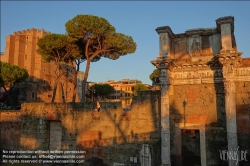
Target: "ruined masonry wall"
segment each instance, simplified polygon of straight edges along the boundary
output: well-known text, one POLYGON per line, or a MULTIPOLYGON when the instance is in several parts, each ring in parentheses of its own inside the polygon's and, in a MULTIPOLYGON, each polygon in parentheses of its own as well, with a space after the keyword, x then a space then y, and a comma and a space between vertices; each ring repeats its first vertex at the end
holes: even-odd
MULTIPOLYGON (((238 82, 235 84, 236 88, 236 114, 237 128, 238 144, 240 149, 248 149, 246 150, 250 151, 250 107, 250 82, 244 81, 245 82, 241 81, 243 82, 238 82)), ((250 154, 248 154, 248 161, 250 161, 250 154)))
MULTIPOLYGON (((104 162, 110 165, 116 162, 128 164, 131 155, 138 157, 138 162, 142 144, 149 144, 153 153, 152 157, 156 166, 160 160, 160 128, 159 111, 160 99, 159 91, 150 91, 148 92, 141 92, 136 100, 135 98, 131 110, 124 111, 119 103, 101 103, 101 108, 100 112, 93 111, 93 103, 89 103, 83 104, 79 103, 71 104, 64 104, 58 103, 54 104, 38 103, 24 103, 21 110, 17 112, 0 112, 1 134, 0 141, 3 143, 1 149, 12 150, 20 149, 41 150, 47 150, 56 147, 49 144, 52 131, 50 126, 55 122, 61 122, 62 132, 61 150, 87 150, 86 159, 94 156, 104 159, 104 162), (8 138, 13 138, 11 142, 8 138)), ((60 139, 55 137, 53 139, 60 139)))

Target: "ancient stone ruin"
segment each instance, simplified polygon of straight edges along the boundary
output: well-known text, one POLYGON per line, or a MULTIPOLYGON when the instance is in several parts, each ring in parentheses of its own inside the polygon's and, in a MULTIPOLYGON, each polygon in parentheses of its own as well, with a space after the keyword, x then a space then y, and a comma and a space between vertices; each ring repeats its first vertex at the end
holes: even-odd
POLYGON ((151 61, 160 71, 161 90, 149 91, 141 91, 133 100, 131 110, 123 110, 120 103, 110 103, 100 102, 101 108, 99 112, 93 112, 93 103, 57 103, 53 104, 45 103, 24 103, 20 111, 0 111, 0 151, 7 150, 57 150, 61 151, 72 150, 86 151, 85 161, 99 162, 110 166, 114 165, 153 166, 189 166, 200 165, 204 166, 225 165, 250 165, 250 58, 241 58, 242 52, 238 52, 234 32, 234 17, 229 16, 216 19, 216 28, 204 28, 188 30, 181 34, 174 34, 169 26, 158 27, 160 53, 156 60, 151 61), (245 156, 239 156, 238 161, 224 155, 234 151, 245 152, 245 156))
POLYGON ((239 150, 249 150, 250 146, 249 142, 250 138, 249 106, 250 100, 250 58, 241 58, 242 52, 238 52, 234 32, 234 17, 229 16, 216 19, 216 28, 201 28, 188 30, 181 34, 174 34, 169 26, 156 28, 159 35, 160 53, 156 60, 150 62, 160 70, 161 92, 161 161, 162 165, 181 165, 183 162, 186 165, 222 165, 227 162, 231 166, 239 164, 238 160, 229 159, 226 161, 220 160, 220 150, 225 149, 231 152, 239 150))

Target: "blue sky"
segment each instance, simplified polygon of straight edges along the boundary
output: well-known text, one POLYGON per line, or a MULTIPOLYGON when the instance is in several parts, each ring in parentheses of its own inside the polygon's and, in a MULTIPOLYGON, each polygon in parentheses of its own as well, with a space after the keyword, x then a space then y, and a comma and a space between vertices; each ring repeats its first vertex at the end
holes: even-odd
MULTIPOLYGON (((250 57, 250 2, 216 1, 179 1, 175 2, 171 1, 118 1, 75 1, 73 2, 67 1, 1 1, 1 52, 5 51, 5 37, 16 31, 34 28, 39 29, 44 29, 53 33, 65 33, 65 23, 74 17, 79 14, 90 14, 106 18, 116 29, 117 32, 132 36, 137 45, 137 49, 135 53, 124 56, 115 61, 103 58, 98 62, 92 63, 91 66, 88 81, 92 81, 96 82, 105 81, 109 79, 120 80, 124 78, 139 79, 144 83, 151 84, 149 76, 155 68, 150 62, 158 56, 159 50, 158 35, 155 30, 157 27, 169 25, 174 33, 184 33, 187 29, 200 28, 207 28, 216 26, 215 20, 220 17, 229 16, 234 16, 235 20, 235 33, 238 50, 243 52, 243 57, 250 57)), ((81 72, 86 69, 84 63, 81 67, 81 72)))

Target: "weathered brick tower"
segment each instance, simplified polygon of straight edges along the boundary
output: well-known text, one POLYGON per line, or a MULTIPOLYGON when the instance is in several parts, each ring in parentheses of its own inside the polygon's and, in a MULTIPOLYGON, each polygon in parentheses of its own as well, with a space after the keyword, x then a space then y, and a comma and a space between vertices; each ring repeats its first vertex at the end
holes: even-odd
MULTIPOLYGON (((44 29, 39 30, 32 28, 33 29, 21 30, 23 31, 14 32, 13 35, 6 36, 6 45, 5 52, 3 56, 1 56, 1 61, 10 63, 19 67, 27 69, 30 77, 27 81, 25 86, 29 89, 21 88, 23 90, 22 94, 23 94, 26 93, 24 98, 26 98, 25 101, 34 102, 50 102, 52 97, 52 89, 54 81, 56 67, 54 63, 46 63, 42 61, 42 57, 36 51, 38 48, 37 43, 38 39, 51 32, 44 31, 44 29)), ((71 99, 73 92, 73 84, 66 80, 66 78, 63 78, 57 89, 58 92, 56 96, 55 102, 71 101, 71 99)), ((20 101, 22 101, 22 95, 20 97, 20 101)), ((80 99, 77 97, 78 101, 80 99)))

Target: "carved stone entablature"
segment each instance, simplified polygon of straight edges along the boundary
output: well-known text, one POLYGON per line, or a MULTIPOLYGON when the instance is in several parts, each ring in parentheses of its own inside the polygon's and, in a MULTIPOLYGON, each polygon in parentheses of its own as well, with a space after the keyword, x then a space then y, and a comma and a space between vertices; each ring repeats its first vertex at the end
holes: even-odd
POLYGON ((231 23, 231 32, 235 31, 234 30, 234 17, 230 16, 225 16, 227 17, 222 17, 217 19, 216 21, 217 27, 219 31, 221 30, 220 25, 229 23, 230 25, 231 23))
POLYGON ((236 68, 234 71, 234 75, 237 76, 250 76, 250 67, 245 67, 247 68, 236 68))
POLYGON ((222 69, 221 68, 217 68, 217 69, 210 70, 212 69, 202 70, 194 70, 184 71, 186 70, 180 71, 173 71, 169 72, 168 76, 170 81, 171 81, 170 84, 175 85, 192 84, 211 83, 221 83, 225 81, 229 81, 234 80, 235 82, 240 81, 250 81, 250 68, 236 68, 234 72, 236 74, 231 73, 223 77, 222 69))
POLYGON ((214 77, 222 78, 222 73, 221 69, 217 69, 219 70, 205 70, 201 71, 199 70, 195 71, 179 72, 171 72, 171 78, 172 76, 174 80, 179 79, 189 79, 206 78, 216 78, 214 77))
POLYGON ((217 64, 213 64, 213 66, 212 66, 209 64, 205 62, 195 62, 187 63, 183 63, 175 62, 177 63, 172 63, 172 67, 171 70, 174 71, 178 72, 179 71, 190 71, 205 70, 211 70, 211 68, 219 68, 219 65, 217 64))
POLYGON ((185 34, 190 37, 190 36, 197 35, 201 36, 204 35, 211 35, 218 34, 218 32, 217 28, 198 28, 196 29, 190 29, 185 31, 185 34))
POLYGON ((169 26, 165 26, 161 27, 158 27, 156 30, 158 34, 164 33, 168 33, 168 36, 171 38, 175 38, 175 34, 174 34, 169 26))

